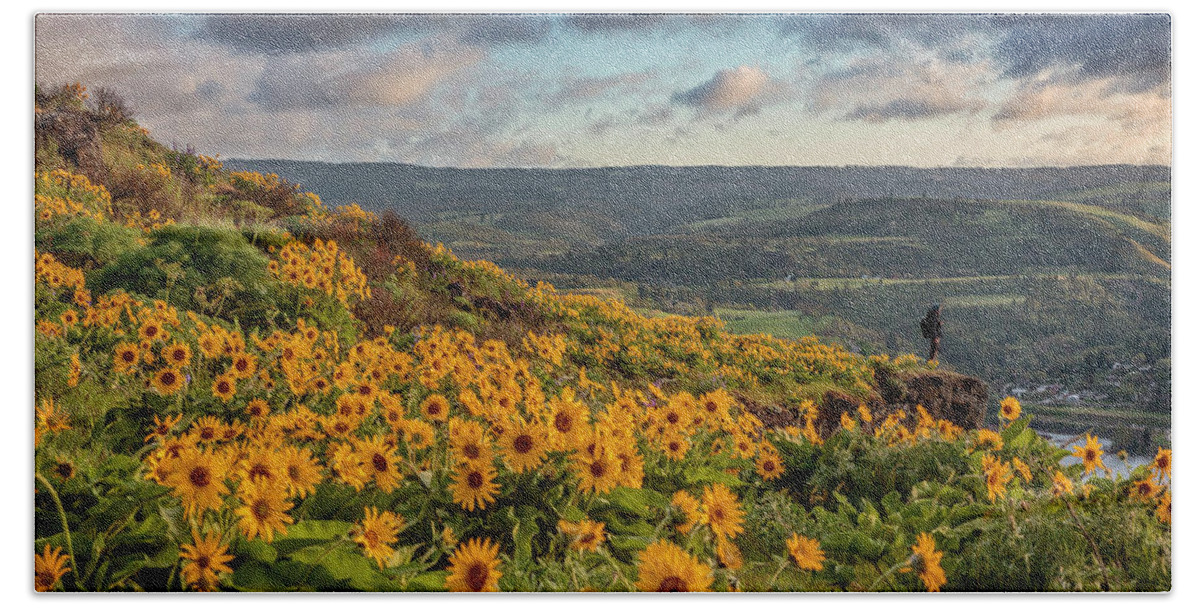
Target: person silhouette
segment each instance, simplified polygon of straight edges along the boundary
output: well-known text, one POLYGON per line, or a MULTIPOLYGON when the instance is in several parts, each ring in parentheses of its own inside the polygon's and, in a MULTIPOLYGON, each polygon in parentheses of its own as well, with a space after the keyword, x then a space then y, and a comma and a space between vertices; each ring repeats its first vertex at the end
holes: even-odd
POLYGON ((931 361, 936 361, 940 345, 940 339, 942 335, 942 322, 940 316, 940 304, 936 303, 932 303, 925 316, 920 322, 920 327, 924 338, 930 341, 930 350, 928 358, 931 361))

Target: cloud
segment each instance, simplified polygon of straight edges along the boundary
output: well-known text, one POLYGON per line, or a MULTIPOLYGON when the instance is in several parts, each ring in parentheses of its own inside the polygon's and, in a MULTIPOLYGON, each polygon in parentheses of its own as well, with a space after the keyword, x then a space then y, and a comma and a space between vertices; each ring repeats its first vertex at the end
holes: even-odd
POLYGON ((228 47, 243 53, 258 53, 271 55, 310 52, 343 48, 385 38, 405 29, 420 25, 420 20, 404 16, 358 15, 248 14, 227 14, 201 16, 193 35, 195 39, 228 47))
POLYGON ((1109 80, 1110 84, 1132 92, 1144 91, 1169 82, 1171 59, 1171 20, 1168 14, 1100 14, 1096 15, 1014 15, 997 17, 996 22, 1004 32, 994 54, 1004 68, 1003 76, 1019 79, 1053 72, 1061 79, 1074 81, 1095 80, 1109 80))
POLYGON ((481 17, 467 18, 460 17, 456 19, 463 29, 458 39, 460 43, 483 46, 518 44, 529 44, 541 42, 546 39, 552 28, 552 22, 549 17, 541 15, 494 15, 481 17))
POLYGON ((921 120, 950 114, 982 111, 988 104, 981 94, 991 80, 987 65, 948 62, 937 58, 914 59, 888 55, 881 55, 852 62, 848 68, 817 76, 810 92, 810 107, 820 113, 831 113, 841 120, 852 121, 881 122, 892 120, 921 120))
POLYGON ((863 120, 869 122, 882 122, 893 119, 914 120, 936 117, 941 115, 954 113, 967 109, 979 109, 979 105, 972 106, 964 104, 960 100, 944 98, 940 99, 898 98, 882 103, 871 103, 860 105, 843 116, 844 120, 863 120))
POLYGON ((742 65, 736 68, 719 70, 711 79, 689 90, 677 93, 671 97, 674 102, 699 109, 707 113, 718 113, 732 111, 743 113, 751 113, 756 110, 758 102, 766 91, 770 82, 770 77, 760 68, 742 65))
POLYGON ((553 106, 557 106, 579 101, 585 101, 613 94, 628 94, 644 88, 651 83, 657 74, 652 70, 637 72, 628 72, 605 76, 595 76, 573 77, 565 79, 562 85, 558 90, 547 97, 547 102, 553 106))
POLYGON ((553 23, 552 17, 540 15, 482 15, 426 14, 366 15, 336 14, 202 15, 191 28, 194 39, 229 48, 244 54, 287 55, 339 50, 412 37, 436 37, 440 43, 449 42, 484 47, 542 42, 550 33, 553 23))
POLYGON ((870 49, 890 49, 907 42, 928 46, 946 45, 967 37, 987 26, 990 17, 986 15, 960 14, 881 13, 877 14, 815 14, 778 17, 778 30, 784 37, 797 39, 814 50, 823 51, 848 51, 870 49))
POLYGON ((263 70, 247 99, 261 107, 269 110, 312 109, 342 105, 371 106, 404 106, 423 99, 441 82, 456 72, 479 62, 483 56, 480 50, 464 48, 435 51, 424 50, 415 45, 408 45, 382 56, 364 56, 360 54, 334 53, 298 55, 273 61, 263 70))
POLYGON ((658 127, 671 122, 675 115, 675 109, 670 105, 663 104, 645 108, 633 114, 633 123, 640 126, 658 127))
POLYGON ((151 15, 39 15, 36 22, 35 54, 35 78, 40 83, 48 85, 79 81, 90 87, 103 87, 116 91, 127 100, 140 120, 153 124, 157 118, 210 110, 213 104, 230 97, 231 92, 248 90, 262 65, 261 58, 240 57, 236 60, 212 52, 212 46, 172 34, 181 22, 178 17, 151 15))
POLYGON ((640 31, 658 28, 666 22, 668 15, 662 14, 632 13, 628 14, 580 14, 568 15, 563 18, 563 23, 570 28, 589 33, 600 33, 620 31, 640 31))
POLYGON ((426 131, 401 146, 405 161, 430 166, 488 167, 541 167, 562 165, 567 161, 553 141, 529 137, 517 138, 503 134, 503 126, 486 117, 476 120, 458 121, 444 129, 431 132, 426 131))
POLYGON ((991 119, 1000 127, 1060 117, 1088 117, 1101 119, 1108 123, 1121 125, 1124 129, 1135 132, 1150 131, 1169 133, 1172 113, 1170 90, 1166 84, 1158 88, 1139 92, 1131 92, 1114 89, 1113 78, 1070 84, 1048 79, 1042 79, 1023 85, 999 107, 991 119))
POLYGON ((1004 78, 1019 80, 1049 71, 1074 81, 1115 78, 1111 83, 1135 92, 1155 87, 1170 80, 1171 20, 1166 14, 818 14, 779 17, 779 33, 786 38, 795 39, 816 52, 844 52, 897 51, 910 47, 941 51, 947 59, 958 57, 965 59, 982 54, 994 61, 1004 78))
POLYGON ((613 162, 708 162, 722 154, 761 159, 792 153, 772 147, 770 140, 830 137, 829 149, 803 157, 804 162, 861 162, 859 150, 878 142, 871 162, 946 162, 967 151, 994 164, 1086 162, 1169 162, 1171 141, 1170 23, 1168 15, 360 15, 42 15, 35 18, 36 80, 48 86, 74 81, 115 90, 126 98, 139 120, 160 139, 223 155, 344 160, 383 160, 464 166, 592 165, 613 162), (945 146, 916 151, 891 138, 926 133, 945 146), (572 63, 585 60, 627 72, 584 72, 572 63), (731 51, 696 57, 711 40, 731 51), (739 124, 738 119, 763 111, 762 120, 739 124), (766 121, 768 107, 787 119, 766 121), (887 136, 862 124, 886 124, 887 136), (763 39, 774 27, 781 39, 763 39), (953 115, 953 123, 928 120, 953 115))

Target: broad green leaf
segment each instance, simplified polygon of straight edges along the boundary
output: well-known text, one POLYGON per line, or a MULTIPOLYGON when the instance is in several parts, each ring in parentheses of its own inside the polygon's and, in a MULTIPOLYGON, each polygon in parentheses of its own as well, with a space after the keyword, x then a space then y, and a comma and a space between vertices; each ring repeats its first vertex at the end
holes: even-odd
POLYGON ((334 579, 346 581, 350 588, 363 591, 401 591, 401 586, 381 573, 376 562, 362 555, 357 549, 346 546, 339 546, 331 549, 324 547, 312 546, 298 550, 291 554, 291 559, 297 562, 323 567, 334 579))
POLYGON ((419 574, 409 579, 404 587, 404 591, 417 592, 422 592, 445 591, 445 580, 447 575, 447 571, 433 571, 419 574))
POLYGON ((286 535, 277 536, 272 545, 277 551, 279 555, 287 555, 301 548, 322 544, 347 535, 354 525, 350 522, 323 520, 305 520, 288 527, 286 535))
POLYGON ((252 541, 241 540, 235 549, 238 554, 245 556, 250 559, 267 563, 274 562, 278 556, 278 552, 276 548, 266 543, 260 539, 256 539, 252 541))
POLYGON ((1005 440, 1007 446, 1015 448, 1024 448, 1029 446, 1037 437, 1036 433, 1031 429, 1026 428, 1019 434, 1010 441, 1005 440))
POLYGON ((1016 438, 1026 430, 1030 421, 1029 417, 1025 416, 1017 419, 1007 426, 1001 433, 1001 438, 1006 446, 1013 442, 1016 438))

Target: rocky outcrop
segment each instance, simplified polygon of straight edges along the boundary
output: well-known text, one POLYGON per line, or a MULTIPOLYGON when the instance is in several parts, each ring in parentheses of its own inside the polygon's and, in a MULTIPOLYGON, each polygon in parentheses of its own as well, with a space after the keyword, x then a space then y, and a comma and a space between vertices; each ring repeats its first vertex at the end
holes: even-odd
POLYGON ((39 112, 35 116, 35 140, 38 147, 52 143, 60 155, 95 183, 104 183, 107 176, 100 148, 98 125, 86 113, 62 111, 39 112))
MULTIPOLYGON (((877 422, 898 409, 906 412, 906 425, 911 426, 917 419, 917 405, 922 406, 935 419, 945 419, 965 429, 983 428, 988 394, 987 385, 980 379, 952 372, 935 370, 916 370, 891 372, 881 367, 875 370, 876 391, 864 399, 836 390, 828 390, 818 402, 818 413, 814 426, 820 436, 827 437, 838 430, 843 412, 856 419, 859 405, 865 405, 877 422)), ((792 425, 802 426, 802 418, 799 411, 773 403, 761 403, 739 392, 733 392, 734 396, 745 410, 757 416, 767 427, 780 428, 792 425)))
POLYGON ((734 391, 732 395, 744 409, 757 417, 766 426, 770 428, 781 428, 797 424, 799 417, 798 412, 775 403, 762 403, 740 392, 734 391))
POLYGON ((948 371, 932 370, 921 370, 890 372, 883 368, 877 368, 875 374, 876 383, 883 406, 881 411, 885 414, 898 409, 904 409, 910 416, 915 415, 917 405, 921 405, 936 419, 945 419, 961 427, 968 429, 981 428, 984 423, 988 393, 988 386, 980 379, 948 371))

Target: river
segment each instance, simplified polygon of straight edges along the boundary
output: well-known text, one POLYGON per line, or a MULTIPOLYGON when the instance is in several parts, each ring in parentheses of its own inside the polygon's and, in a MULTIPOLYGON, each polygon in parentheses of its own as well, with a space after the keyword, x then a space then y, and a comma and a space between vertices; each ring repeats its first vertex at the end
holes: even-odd
MULTIPOLYGON (((1128 478, 1131 471, 1139 466, 1152 463, 1153 455, 1142 455, 1128 454, 1124 461, 1112 449, 1112 441, 1104 437, 1097 437, 1104 452, 1102 456, 1103 463, 1115 473, 1128 478)), ((1039 435, 1047 438, 1052 442, 1067 449, 1084 445, 1085 439, 1080 436, 1039 431, 1039 435)), ((1082 462, 1078 457, 1069 456, 1062 459, 1061 464, 1065 466, 1082 462)), ((1093 475, 1098 473, 1093 471, 1093 475)))

